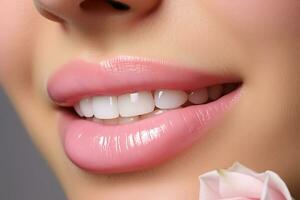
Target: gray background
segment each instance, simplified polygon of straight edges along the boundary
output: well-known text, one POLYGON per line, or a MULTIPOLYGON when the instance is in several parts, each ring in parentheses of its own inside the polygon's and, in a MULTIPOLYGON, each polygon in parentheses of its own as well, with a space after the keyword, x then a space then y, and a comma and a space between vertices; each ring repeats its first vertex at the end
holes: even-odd
POLYGON ((56 179, 50 171, 48 167, 31 142, 27 134, 4 93, 0 87, 0 137, 1 135, 0 144, 0 200, 66 200, 62 191, 56 179))

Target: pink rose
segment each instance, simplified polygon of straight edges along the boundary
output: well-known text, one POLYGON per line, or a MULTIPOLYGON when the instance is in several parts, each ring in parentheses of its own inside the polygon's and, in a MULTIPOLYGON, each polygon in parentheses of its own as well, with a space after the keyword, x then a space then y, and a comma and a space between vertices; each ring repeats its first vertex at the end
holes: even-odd
POLYGON ((226 170, 217 170, 209 172, 204 174, 199 177, 200 183, 200 196, 199 200, 291 200, 293 199, 286 185, 280 177, 275 173, 271 171, 267 171, 263 173, 258 173, 249 169, 238 163, 235 163, 233 166, 226 170))

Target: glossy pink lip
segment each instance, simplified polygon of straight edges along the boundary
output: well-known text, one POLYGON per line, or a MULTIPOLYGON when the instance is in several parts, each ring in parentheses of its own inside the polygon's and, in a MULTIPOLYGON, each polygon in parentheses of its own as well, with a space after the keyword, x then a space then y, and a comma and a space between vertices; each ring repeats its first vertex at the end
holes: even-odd
MULTIPOLYGON (((102 173, 116 173, 133 171, 152 167, 173 156, 190 146, 208 132, 207 129, 223 115, 239 97, 240 89, 238 89, 209 104, 191 106, 170 111, 160 115, 129 124, 121 125, 106 125, 86 120, 67 112, 61 112, 59 120, 59 127, 65 151, 71 161, 81 168, 102 173)), ((53 101, 61 105, 72 105, 84 96, 119 94, 128 92, 160 89, 164 88, 190 90, 220 83, 232 82, 238 78, 227 75, 214 75, 185 69, 180 67, 133 57, 118 57, 99 64, 76 60, 65 65, 48 80, 48 92, 53 101)))
POLYGON ((101 95, 114 95, 123 94, 127 92, 161 89, 171 89, 184 90, 197 89, 220 83, 233 82, 238 80, 237 77, 221 74, 217 75, 196 71, 171 64, 133 57, 121 56, 109 60, 96 63, 89 62, 77 59, 70 62, 61 67, 49 80, 47 85, 48 93, 52 100, 62 105, 72 105, 78 101, 83 97, 88 96, 101 95))

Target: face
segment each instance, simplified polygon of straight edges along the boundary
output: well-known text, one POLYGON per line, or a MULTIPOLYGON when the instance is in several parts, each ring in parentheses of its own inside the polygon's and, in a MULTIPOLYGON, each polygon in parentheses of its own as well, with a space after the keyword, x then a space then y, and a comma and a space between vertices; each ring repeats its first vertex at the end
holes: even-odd
MULTIPOLYGON (((145 2, 134 0, 123 0, 130 9, 114 8, 108 2, 61 0, 26 0, 18 1, 2 0, 0 11, 0 62, 0 78, 1 84, 13 103, 28 130, 30 136, 57 176, 68 197, 73 200, 90 199, 120 199, 126 195, 129 199, 172 199, 198 199, 199 190, 198 175, 217 168, 228 168, 235 160, 258 171, 273 170, 282 176, 296 198, 300 198, 299 190, 300 180, 300 158, 298 154, 300 146, 300 62, 299 58, 300 46, 300 2, 296 0, 233 0, 229 1, 213 0, 206 1, 190 0, 149 0, 145 2), (171 120, 173 113, 182 113, 186 110, 194 111, 225 102, 238 92, 238 99, 210 126, 204 129, 198 126, 193 118, 187 118, 186 123, 195 128, 186 135, 179 122, 174 123, 178 130, 175 135, 184 142, 180 143, 171 137, 145 147, 126 154, 112 154, 112 158, 102 159, 105 153, 94 152, 89 145, 86 134, 91 134, 96 137, 98 133, 83 132, 84 141, 71 139, 81 127, 96 126, 95 131, 118 135, 117 129, 123 130, 125 126, 130 130, 139 125, 147 126, 148 120, 171 120), (146 105, 150 91, 171 87, 169 92, 161 91, 161 96, 167 95, 168 106, 179 107, 186 94, 197 88, 211 92, 212 84, 223 85, 229 81, 241 84, 238 88, 221 97, 212 98, 201 107, 189 104, 174 111, 169 110, 158 116, 151 116, 146 119, 137 119, 120 126, 113 120, 99 120, 85 119, 73 113, 71 123, 61 123, 61 113, 71 113, 64 106, 75 106, 82 99, 101 95, 113 101, 117 99, 119 104, 124 93, 147 91, 144 95, 140 93, 124 96, 125 100, 135 94, 142 107, 146 105), (121 55, 131 56, 155 60, 147 62, 130 58, 129 65, 124 65, 124 57, 116 64, 110 59, 121 55), (120 68, 126 73, 96 71, 109 65, 94 66, 90 63, 100 63, 104 60, 114 69, 120 68), (150 73, 131 71, 132 66, 149 67, 150 73), (181 83, 179 73, 174 73, 175 65, 179 65, 182 78, 181 83), (68 126, 68 133, 61 133, 61 126, 68 126), (161 64, 161 60, 176 64, 170 65, 161 64), (151 77, 151 73, 157 74, 160 81, 151 77), (75 78, 80 84, 74 87, 75 78), (129 77, 135 80, 130 85, 129 77), (103 73, 101 78, 97 78, 97 74, 103 73), (138 158, 136 151, 142 152, 138 158), (82 122, 90 125, 77 125, 82 122)), ((217 118, 218 113, 211 113, 212 118, 217 118)), ((129 107, 129 113, 136 108, 129 107)))

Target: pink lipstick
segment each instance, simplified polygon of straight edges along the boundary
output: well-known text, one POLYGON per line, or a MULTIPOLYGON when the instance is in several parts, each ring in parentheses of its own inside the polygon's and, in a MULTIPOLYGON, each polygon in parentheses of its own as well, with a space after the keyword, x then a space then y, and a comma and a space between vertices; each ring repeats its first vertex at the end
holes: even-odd
MULTIPOLYGON (((160 163, 173 157, 204 137, 212 126, 217 126, 217 122, 221 120, 222 116, 239 100, 241 86, 225 93, 217 99, 210 99, 205 103, 199 104, 185 103, 175 109, 166 109, 162 114, 140 119, 128 124, 116 124, 110 125, 85 118, 60 108, 59 129, 66 154, 74 164, 83 169, 103 173, 117 173, 134 171, 153 167, 160 163)), ((187 93, 219 84, 234 83, 240 82, 237 76, 201 72, 164 62, 148 60, 143 58, 121 56, 97 63, 77 59, 65 64, 49 78, 47 87, 50 98, 59 106, 70 107, 77 105, 80 100, 96 96, 115 96, 147 90, 150 94, 159 89, 172 90, 181 90, 187 93)), ((153 95, 155 102, 157 97, 153 95)), ((190 99, 186 94, 186 100, 190 99)))

